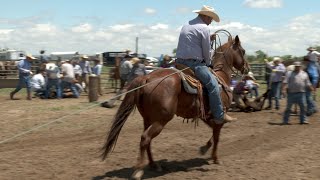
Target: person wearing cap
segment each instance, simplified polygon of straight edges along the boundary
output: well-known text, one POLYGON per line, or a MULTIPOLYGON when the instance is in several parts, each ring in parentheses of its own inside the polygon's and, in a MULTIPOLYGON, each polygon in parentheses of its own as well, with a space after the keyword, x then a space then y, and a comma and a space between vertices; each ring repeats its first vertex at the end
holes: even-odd
POLYGON ((220 20, 219 16, 212 7, 204 5, 201 10, 192 11, 198 14, 198 16, 190 21, 185 25, 181 28, 176 54, 177 59, 176 62, 187 66, 194 70, 196 76, 208 91, 209 101, 211 116, 216 124, 221 124, 226 122, 230 122, 237 119, 228 116, 224 110, 220 95, 220 91, 218 83, 215 76, 209 70, 208 66, 211 66, 211 59, 213 52, 211 48, 211 43, 215 38, 215 34, 210 35, 210 31, 209 26, 212 22, 212 21, 219 22, 220 20))
POLYGON ((60 70, 58 66, 54 62, 50 62, 46 64, 47 83, 47 90, 45 95, 47 99, 50 98, 51 98, 51 90, 54 86, 55 87, 56 97, 57 99, 61 99, 62 97, 61 83, 60 74, 60 70))
POLYGON ((26 58, 19 61, 18 65, 17 66, 19 73, 19 81, 15 89, 10 94, 10 99, 14 100, 14 95, 21 90, 23 85, 25 85, 27 89, 27 100, 32 100, 31 89, 31 85, 30 81, 31 79, 31 75, 33 75, 32 70, 31 72, 32 61, 36 60, 36 58, 31 55, 26 55, 26 58))
POLYGON ((82 70, 82 74, 80 78, 80 82, 79 82, 82 86, 83 82, 85 84, 84 91, 87 92, 88 86, 88 75, 91 75, 92 71, 91 70, 90 62, 87 60, 89 59, 87 55, 82 55, 79 64, 82 70))
POLYGON ((102 95, 101 82, 101 76, 102 68, 102 64, 101 64, 99 59, 95 58, 94 61, 94 67, 92 69, 92 73, 96 75, 98 78, 98 94, 102 96, 103 94, 102 95))
POLYGON ((279 101, 281 92, 281 88, 283 77, 286 71, 286 69, 282 62, 282 59, 279 57, 274 57, 272 63, 265 59, 266 67, 273 71, 272 72, 270 76, 269 85, 269 90, 270 88, 268 99, 268 106, 265 108, 268 110, 272 109, 272 98, 274 98, 275 102, 275 109, 278 110, 280 109, 280 105, 279 101))
POLYGON ((300 121, 300 124, 309 124, 307 120, 306 119, 306 107, 305 109, 306 101, 306 93, 307 89, 313 91, 314 89, 309 79, 308 74, 304 71, 303 71, 301 66, 301 62, 297 61, 293 63, 295 67, 293 71, 286 74, 285 78, 283 82, 283 92, 287 92, 287 104, 283 117, 283 123, 284 125, 288 125, 292 106, 294 104, 298 104, 300 111, 299 117, 300 121))

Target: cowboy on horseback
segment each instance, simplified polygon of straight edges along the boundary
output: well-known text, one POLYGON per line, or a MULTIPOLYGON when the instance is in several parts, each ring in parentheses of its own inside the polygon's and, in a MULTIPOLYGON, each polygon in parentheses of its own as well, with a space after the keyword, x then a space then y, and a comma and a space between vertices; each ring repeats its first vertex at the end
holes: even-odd
POLYGON ((214 74, 209 70, 208 66, 211 66, 211 60, 212 54, 211 43, 215 38, 215 34, 210 35, 210 31, 208 25, 210 25, 213 19, 216 23, 220 21, 219 17, 212 7, 208 6, 203 6, 201 10, 192 11, 199 14, 195 19, 191 20, 188 24, 183 26, 180 33, 178 45, 176 54, 177 58, 176 62, 188 66, 195 72, 195 76, 199 79, 202 85, 205 86, 208 91, 210 110, 216 124, 220 124, 236 120, 236 118, 233 118, 227 115, 224 109, 221 99, 219 86, 216 78, 214 74))

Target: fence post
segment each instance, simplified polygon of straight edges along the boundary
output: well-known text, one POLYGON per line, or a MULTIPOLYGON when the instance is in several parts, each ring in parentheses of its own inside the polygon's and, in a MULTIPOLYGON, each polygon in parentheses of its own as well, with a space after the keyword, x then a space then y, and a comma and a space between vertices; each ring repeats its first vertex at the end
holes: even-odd
POLYGON ((90 75, 89 78, 89 86, 88 90, 89 90, 88 94, 89 102, 93 102, 98 100, 98 95, 99 81, 99 77, 95 75, 90 75))

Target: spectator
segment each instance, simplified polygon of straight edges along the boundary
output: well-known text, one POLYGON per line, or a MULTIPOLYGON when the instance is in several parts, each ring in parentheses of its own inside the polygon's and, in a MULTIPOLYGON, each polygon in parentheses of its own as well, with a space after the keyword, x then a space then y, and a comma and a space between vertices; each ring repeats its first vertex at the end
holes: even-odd
POLYGON ((82 75, 82 70, 79 64, 78 60, 73 60, 72 63, 75 75, 75 78, 79 83, 82 75))
POLYGON ((144 64, 140 63, 141 60, 139 58, 135 57, 130 60, 130 61, 132 65, 132 68, 128 78, 128 82, 130 82, 135 78, 139 76, 145 75, 147 74, 146 69, 144 64))
POLYGON ((235 103, 235 106, 241 110, 241 111, 245 111, 245 110, 247 107, 244 101, 245 97, 247 94, 249 89, 247 88, 245 78, 242 79, 242 80, 237 83, 233 90, 233 99, 235 103))
POLYGON ((80 78, 80 82, 79 82, 82 86, 84 82, 85 87, 84 85, 84 91, 87 92, 88 84, 88 75, 91 75, 92 72, 91 71, 90 62, 88 60, 88 56, 84 55, 82 55, 79 64, 81 68, 82 72, 82 74, 80 78))
MULTIPOLYGON (((27 100, 32 100, 31 91, 31 86, 30 79, 32 74, 33 74, 31 70, 31 65, 32 61, 36 59, 36 58, 31 55, 27 55, 25 59, 20 60, 17 66, 17 67, 19 71, 19 81, 17 86, 15 89, 15 90, 10 93, 10 99, 14 100, 14 95, 21 90, 23 85, 26 85, 27 91, 27 100)), ((20 56, 21 58, 21 55, 20 56)))
POLYGON ((59 99, 63 98, 62 97, 61 81, 60 76, 60 70, 58 66, 55 63, 51 62, 46 64, 47 84, 46 98, 50 98, 52 97, 51 94, 52 90, 51 92, 52 87, 55 87, 56 98, 59 99))
POLYGON ((316 51, 316 49, 312 47, 310 47, 307 49, 309 52, 307 56, 304 60, 306 67, 305 71, 306 71, 309 77, 311 83, 314 88, 315 89, 313 95, 310 90, 307 90, 306 92, 307 110, 307 116, 311 116, 312 114, 317 112, 317 109, 315 101, 316 97, 316 89, 318 85, 319 81, 319 75, 320 71, 319 66, 318 57, 320 57, 320 53, 316 51))
POLYGON ((101 78, 102 66, 99 59, 94 59, 94 66, 92 71, 94 75, 95 74, 97 76, 98 80, 98 94, 102 96, 103 94, 102 95, 101 82, 101 78))
POLYGON ((275 102, 275 109, 278 110, 280 109, 279 98, 280 100, 281 89, 281 85, 283 78, 284 74, 286 70, 285 66, 282 63, 282 59, 279 57, 274 57, 273 62, 273 64, 269 63, 267 59, 265 59, 266 65, 268 68, 272 70, 272 72, 270 76, 269 87, 270 90, 268 98, 268 107, 265 109, 272 109, 272 98, 274 98, 275 102))
POLYGON ((120 89, 121 91, 124 87, 127 81, 128 81, 129 75, 131 71, 132 67, 132 63, 130 61, 131 57, 130 55, 126 55, 123 60, 122 62, 121 60, 120 67, 120 79, 121 83, 120 85, 120 89))
POLYGON ((259 89, 259 83, 255 82, 256 81, 255 77, 254 77, 252 72, 249 72, 248 75, 245 76, 245 79, 246 85, 250 93, 250 97, 253 98, 255 98, 259 96, 258 87, 259 89))
POLYGON ((172 66, 172 61, 171 63, 172 59, 169 55, 165 55, 163 58, 163 59, 161 63, 160 67, 165 68, 173 67, 172 66))
POLYGON ((38 69, 36 73, 31 79, 30 83, 31 85, 31 91, 34 92, 35 92, 35 96, 38 97, 43 98, 41 99, 46 98, 46 92, 47 90, 46 85, 46 81, 45 79, 46 75, 46 71, 41 69, 38 69))
POLYGON ((79 97, 79 93, 75 85, 75 78, 73 66, 70 64, 70 60, 65 60, 67 61, 62 61, 61 70, 62 74, 63 74, 61 86, 62 86, 62 90, 63 92, 65 88, 69 88, 72 92, 74 98, 78 98, 79 97))
POLYGON ((289 122, 289 118, 291 110, 293 104, 298 104, 300 109, 300 124, 308 124, 308 122, 306 119, 305 102, 306 94, 305 96, 306 90, 308 87, 311 91, 312 90, 314 89, 310 81, 307 73, 302 70, 301 66, 301 62, 296 61, 298 62, 294 62, 295 67, 294 71, 290 72, 285 76, 283 88, 284 92, 288 92, 287 99, 287 104, 285 112, 283 118, 283 124, 288 126, 289 122))
POLYGON ((40 50, 40 62, 43 63, 48 63, 49 61, 49 59, 47 55, 45 55, 45 50, 40 50))

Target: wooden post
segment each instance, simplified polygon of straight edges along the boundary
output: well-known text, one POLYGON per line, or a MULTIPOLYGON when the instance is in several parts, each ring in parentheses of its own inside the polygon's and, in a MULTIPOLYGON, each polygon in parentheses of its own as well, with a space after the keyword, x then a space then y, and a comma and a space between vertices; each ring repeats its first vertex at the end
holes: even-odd
POLYGON ((88 94, 89 102, 93 102, 98 100, 98 95, 99 81, 99 77, 95 75, 90 75, 89 78, 89 85, 88 90, 89 90, 88 94))

